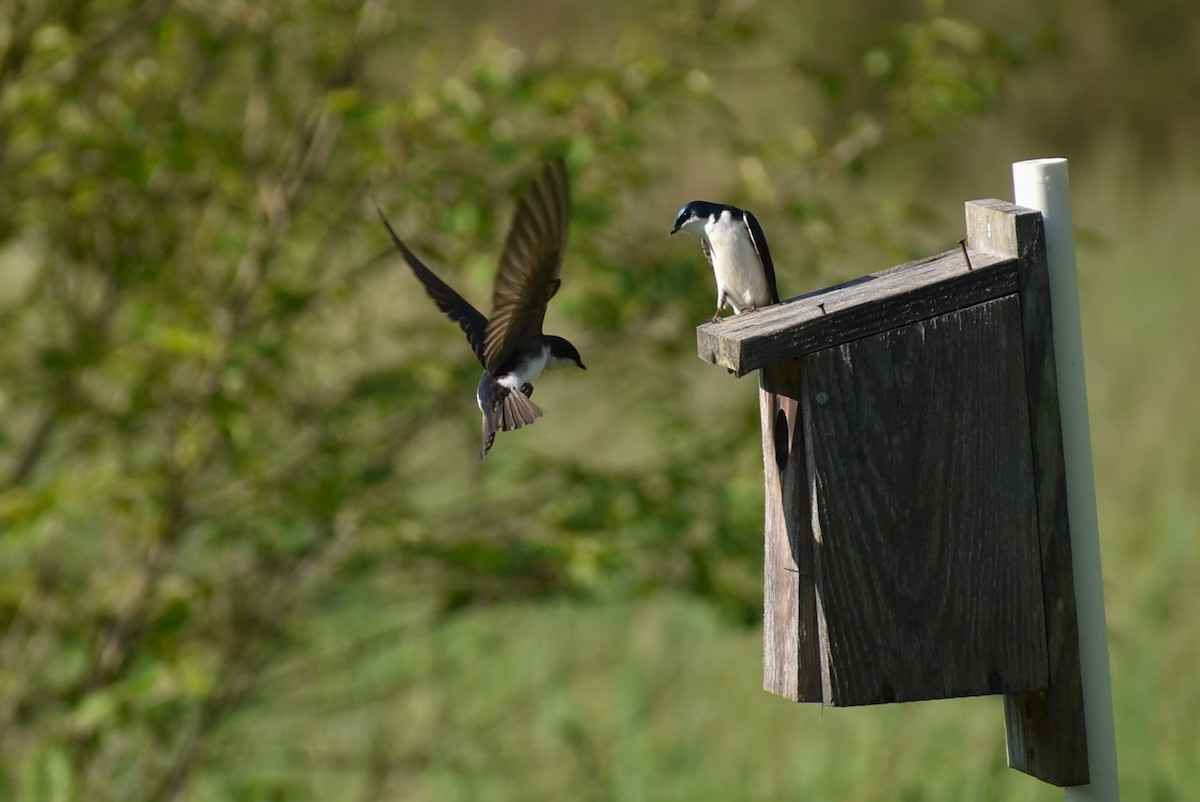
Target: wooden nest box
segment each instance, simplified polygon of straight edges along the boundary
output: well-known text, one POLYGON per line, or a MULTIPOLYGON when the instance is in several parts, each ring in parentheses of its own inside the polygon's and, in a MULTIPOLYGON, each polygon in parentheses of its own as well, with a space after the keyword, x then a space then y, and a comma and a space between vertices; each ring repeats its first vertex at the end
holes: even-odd
POLYGON ((766 490, 765 553, 764 688, 791 700, 846 706, 1004 693, 1010 765, 1056 785, 1082 785, 1088 781, 1065 481, 1042 214, 992 199, 966 203, 966 246, 698 329, 698 355, 739 375, 759 370, 766 490))

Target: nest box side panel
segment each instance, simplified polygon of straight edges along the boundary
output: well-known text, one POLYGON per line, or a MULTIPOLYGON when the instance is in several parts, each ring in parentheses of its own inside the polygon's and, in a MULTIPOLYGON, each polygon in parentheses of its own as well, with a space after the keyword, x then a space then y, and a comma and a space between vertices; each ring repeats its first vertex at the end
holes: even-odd
POLYGON ((1046 689, 1048 676, 1038 527, 1019 300, 1013 294, 810 354, 803 361, 803 402, 824 702, 833 705, 855 705, 1046 689))
POLYGON ((763 689, 795 701, 822 701, 822 687, 817 635, 811 520, 805 474, 806 457, 801 416, 801 361, 791 358, 768 366, 760 372, 760 406, 762 425, 765 487, 763 689))

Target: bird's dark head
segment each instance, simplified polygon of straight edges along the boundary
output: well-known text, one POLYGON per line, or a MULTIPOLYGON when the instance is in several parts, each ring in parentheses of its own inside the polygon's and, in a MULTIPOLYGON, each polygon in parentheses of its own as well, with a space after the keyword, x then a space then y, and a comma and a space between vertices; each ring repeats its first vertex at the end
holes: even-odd
POLYGON ((573 344, 564 338, 547 334, 546 339, 550 349, 549 359, 551 364, 560 365, 574 365, 581 369, 587 370, 582 362, 580 354, 573 344))
POLYGON ((710 219, 716 219, 726 207, 721 205, 705 201, 690 201, 679 211, 670 235, 682 230, 699 233, 710 219))

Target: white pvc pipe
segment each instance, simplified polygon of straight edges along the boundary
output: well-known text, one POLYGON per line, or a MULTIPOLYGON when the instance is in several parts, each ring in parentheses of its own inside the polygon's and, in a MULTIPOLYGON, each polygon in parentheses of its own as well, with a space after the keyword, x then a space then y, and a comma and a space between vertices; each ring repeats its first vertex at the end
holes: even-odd
POLYGON ((1065 799, 1080 802, 1117 802, 1120 798, 1095 490, 1085 380, 1081 322, 1078 294, 1067 159, 1051 158, 1013 163, 1015 204, 1042 211, 1045 227, 1055 356, 1065 462, 1067 496, 1077 614, 1090 784, 1066 788, 1065 799))

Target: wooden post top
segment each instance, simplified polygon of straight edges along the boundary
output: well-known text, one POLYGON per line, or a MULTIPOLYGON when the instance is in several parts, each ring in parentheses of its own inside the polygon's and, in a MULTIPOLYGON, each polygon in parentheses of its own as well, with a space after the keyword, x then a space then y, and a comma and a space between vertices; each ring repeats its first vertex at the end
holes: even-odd
POLYGON ((746 314, 733 316, 697 327, 698 357, 726 368, 740 376, 778 362, 908 324, 971 304, 993 299, 1018 291, 1016 219, 1041 216, 1038 212, 994 199, 967 202, 969 267, 961 248, 904 264, 746 314))

